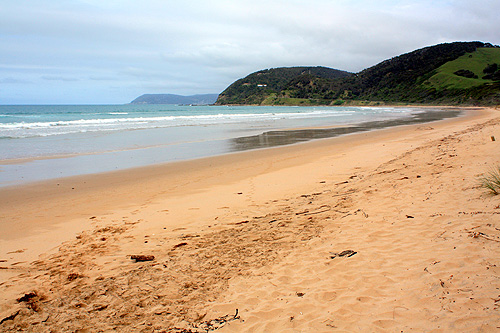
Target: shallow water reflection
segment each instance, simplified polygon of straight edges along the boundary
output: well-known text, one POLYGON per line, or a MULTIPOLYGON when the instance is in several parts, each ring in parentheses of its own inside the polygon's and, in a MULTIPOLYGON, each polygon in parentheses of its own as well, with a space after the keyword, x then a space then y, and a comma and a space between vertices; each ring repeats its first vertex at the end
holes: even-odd
POLYGON ((282 130, 270 131, 257 135, 230 139, 230 147, 231 151, 240 151, 263 148, 267 148, 298 143, 318 139, 331 138, 342 135, 379 129, 397 126, 430 122, 459 116, 463 112, 459 109, 450 109, 448 110, 426 110, 423 112, 413 114, 411 117, 400 119, 368 122, 353 126, 331 128, 317 129, 282 130))

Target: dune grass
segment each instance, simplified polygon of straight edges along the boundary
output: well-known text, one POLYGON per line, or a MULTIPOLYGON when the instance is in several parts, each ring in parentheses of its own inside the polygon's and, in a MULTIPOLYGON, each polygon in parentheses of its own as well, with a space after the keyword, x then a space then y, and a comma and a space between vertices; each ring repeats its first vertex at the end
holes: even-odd
POLYGON ((500 194, 500 166, 497 166, 497 167, 493 169, 486 174, 482 176, 479 180, 481 187, 482 187, 490 191, 493 195, 497 195, 500 194))

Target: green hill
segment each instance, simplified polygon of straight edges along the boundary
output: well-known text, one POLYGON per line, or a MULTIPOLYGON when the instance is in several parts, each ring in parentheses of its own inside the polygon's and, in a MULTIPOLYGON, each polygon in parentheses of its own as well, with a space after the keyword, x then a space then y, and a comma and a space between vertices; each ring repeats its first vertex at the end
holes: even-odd
POLYGON ((262 70, 251 74, 244 78, 238 80, 232 84, 221 93, 217 100, 217 104, 260 104, 271 95, 278 93, 283 90, 292 79, 305 75, 328 80, 332 80, 352 75, 352 73, 324 67, 291 67, 289 68, 275 68, 262 70))
POLYGON ((475 51, 464 55, 453 61, 448 62, 438 68, 435 74, 425 81, 422 85, 440 90, 451 89, 466 89, 483 85, 484 84, 490 83, 494 80, 490 78, 483 79, 487 74, 483 72, 489 64, 500 64, 500 48, 479 48, 475 51), (467 71, 473 73, 473 78, 455 74, 459 71, 467 71))
POLYGON ((456 42, 436 45, 424 48, 389 59, 355 74, 328 69, 339 75, 333 77, 318 72, 295 68, 284 68, 259 71, 235 82, 220 94, 216 104, 318 105, 316 104, 339 105, 346 103, 380 102, 389 103, 464 104, 500 104, 500 48, 487 43, 477 42, 456 42), (264 79, 270 71, 272 79, 269 84, 264 79))

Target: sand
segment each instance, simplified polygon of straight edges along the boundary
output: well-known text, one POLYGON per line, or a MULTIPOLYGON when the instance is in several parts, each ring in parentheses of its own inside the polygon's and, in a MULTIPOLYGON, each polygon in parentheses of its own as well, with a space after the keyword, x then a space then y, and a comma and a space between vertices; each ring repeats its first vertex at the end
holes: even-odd
POLYGON ((222 332, 323 332, 338 331, 447 332, 451 331, 494 332, 500 330, 500 196, 493 196, 478 185, 478 177, 500 163, 500 113, 496 109, 473 110, 465 117, 427 124, 400 127, 273 149, 255 151, 129 171, 60 180, 0 190, 2 227, 0 239, 0 331, 134 331, 201 332, 218 328, 222 332), (132 255, 155 257, 148 261, 133 261, 132 255))

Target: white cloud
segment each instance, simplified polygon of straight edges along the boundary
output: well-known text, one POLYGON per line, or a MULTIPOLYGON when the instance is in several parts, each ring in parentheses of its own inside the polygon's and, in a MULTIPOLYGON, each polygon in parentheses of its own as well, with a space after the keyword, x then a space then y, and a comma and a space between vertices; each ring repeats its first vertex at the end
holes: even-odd
POLYGON ((189 94, 221 91, 233 81, 254 71, 270 67, 304 65, 321 65, 352 71, 358 71, 393 56, 437 43, 461 40, 479 40, 500 44, 500 25, 496 16, 500 9, 500 3, 496 0, 405 1, 321 0, 223 0, 211 1, 191 0, 181 1, 147 0, 142 1, 52 0, 38 1, 19 0, 3 3, 0 12, 0 34, 3 38, 0 44, 0 77, 35 83, 52 77, 50 90, 23 89, 22 84, 16 85, 20 91, 8 90, 13 94, 24 93, 30 101, 44 94, 53 94, 52 100, 62 99, 60 103, 81 102, 83 88, 89 103, 117 103, 126 102, 143 93, 168 93, 189 94))
POLYGON ((79 81, 79 79, 77 78, 71 77, 55 76, 45 75, 41 77, 43 80, 52 81, 59 81, 68 82, 79 81))
POLYGON ((23 84, 32 83, 29 81, 23 80, 10 77, 5 77, 7 78, 1 78, 0 80, 0 84, 23 84))

